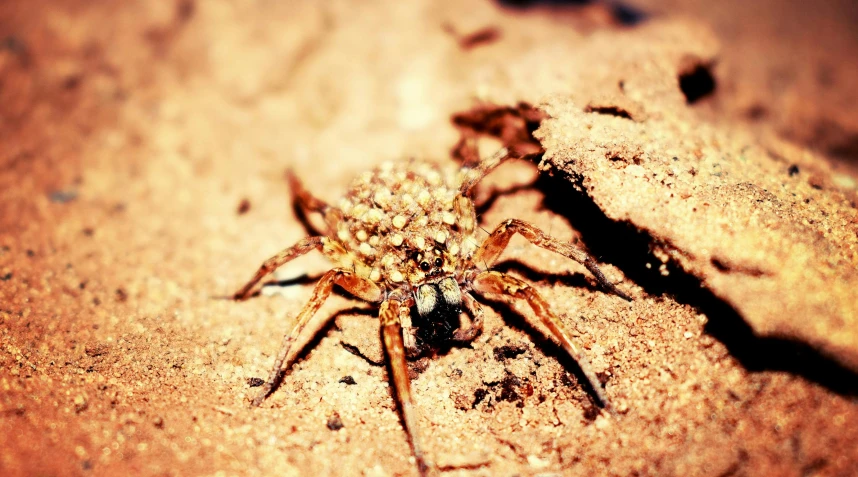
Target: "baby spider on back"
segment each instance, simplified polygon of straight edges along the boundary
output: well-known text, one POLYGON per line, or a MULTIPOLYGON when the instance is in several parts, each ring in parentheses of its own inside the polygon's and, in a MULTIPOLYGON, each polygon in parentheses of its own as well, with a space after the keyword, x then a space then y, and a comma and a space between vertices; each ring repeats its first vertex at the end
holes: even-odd
POLYGON ((331 292, 334 283, 364 301, 379 304, 381 332, 403 421, 421 476, 432 470, 423 454, 405 359, 446 344, 473 341, 483 328, 483 310, 472 294, 505 295, 524 300, 563 348, 577 362, 601 404, 610 407, 606 394, 579 346, 542 297, 526 282, 502 272, 478 267, 493 264, 516 232, 535 245, 557 253, 583 264, 606 290, 625 299, 631 299, 606 279, 591 256, 579 248, 551 237, 532 225, 516 219, 505 220, 480 244, 476 238, 477 219, 471 195, 478 182, 509 156, 503 151, 471 169, 447 170, 433 164, 421 162, 388 163, 359 177, 335 207, 315 198, 290 174, 290 184, 300 207, 307 211, 321 214, 328 229, 326 235, 308 237, 265 261, 254 276, 234 296, 238 301, 247 298, 257 283, 281 265, 313 250, 319 250, 336 265, 320 278, 309 301, 300 312, 295 327, 284 337, 268 379, 252 404, 257 407, 275 388, 292 345, 331 292), (465 326, 460 316, 464 311, 470 318, 465 326))

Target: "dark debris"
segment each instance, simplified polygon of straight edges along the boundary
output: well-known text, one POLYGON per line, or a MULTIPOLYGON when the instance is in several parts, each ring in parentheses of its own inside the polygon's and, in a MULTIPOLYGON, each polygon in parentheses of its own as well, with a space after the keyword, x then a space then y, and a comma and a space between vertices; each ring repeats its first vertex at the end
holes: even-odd
POLYGON ((326 425, 331 431, 336 431, 343 428, 344 425, 338 413, 334 412, 329 418, 326 425))
POLYGON ((497 361, 505 361, 503 360, 514 358, 526 352, 528 347, 520 344, 518 345, 506 345, 494 348, 494 356, 497 361))
POLYGON ((59 191, 54 191, 49 194, 49 198, 51 202, 58 203, 68 203, 73 201, 78 198, 78 193, 73 190, 57 190, 59 191))

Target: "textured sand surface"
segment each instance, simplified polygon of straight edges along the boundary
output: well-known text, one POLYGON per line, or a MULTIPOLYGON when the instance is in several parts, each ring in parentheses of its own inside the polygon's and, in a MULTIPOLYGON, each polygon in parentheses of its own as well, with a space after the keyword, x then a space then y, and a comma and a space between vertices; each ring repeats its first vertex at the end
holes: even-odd
POLYGON ((322 332, 306 346, 281 385, 259 409, 248 408, 256 379, 266 377, 278 345, 327 263, 315 253, 283 267, 274 278, 287 282, 243 303, 227 299, 263 260, 308 234, 292 210, 283 171, 291 166, 315 194, 333 202, 355 175, 384 161, 419 157, 446 163, 462 159, 461 138, 479 138, 484 156, 503 143, 531 159, 502 165, 477 192, 485 230, 513 216, 590 249, 613 282, 636 298, 630 303, 601 291, 583 267, 514 238, 498 268, 533 282, 583 344, 618 413, 600 413, 573 365, 519 304, 488 301, 485 331, 470 345, 413 363, 413 386, 428 456, 447 475, 852 475, 858 464, 858 281, 855 82, 858 53, 854 5, 834 1, 808 12, 801 2, 759 2, 750 13, 738 2, 634 2, 644 21, 627 25, 605 6, 509 8, 478 1, 341 3, 192 1, 110 2, 30 0, 0 3, 0 475, 417 475, 388 383, 373 307, 336 296, 316 316, 322 332))

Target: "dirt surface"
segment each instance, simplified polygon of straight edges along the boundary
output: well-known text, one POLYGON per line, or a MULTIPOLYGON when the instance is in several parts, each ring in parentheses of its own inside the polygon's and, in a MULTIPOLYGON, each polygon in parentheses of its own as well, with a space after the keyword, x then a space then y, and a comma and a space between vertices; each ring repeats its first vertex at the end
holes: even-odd
POLYGON ((520 305, 490 302, 484 333, 471 345, 413 363, 413 385, 428 455, 445 475, 852 475, 858 463, 858 330, 856 181, 855 6, 837 1, 809 11, 799 2, 758 2, 750 13, 743 2, 631 2, 623 12, 602 5, 505 7, 483 2, 381 2, 363 5, 262 2, 110 2, 30 0, 0 6, 0 475, 416 475, 382 359, 374 308, 336 296, 318 314, 317 326, 335 317, 297 359, 279 389, 257 410, 247 407, 281 340, 327 263, 315 254, 286 265, 256 299, 238 303, 228 298, 262 261, 308 233, 292 211, 283 172, 291 166, 317 196, 334 201, 356 174, 384 161, 419 157, 451 163, 461 137, 481 136, 484 156, 503 142, 531 159, 504 164, 478 191, 485 230, 513 216, 592 250, 610 279, 636 298, 631 303, 602 292, 584 268, 515 238, 497 267, 533 282, 581 341, 618 412, 601 413, 568 360, 520 305))

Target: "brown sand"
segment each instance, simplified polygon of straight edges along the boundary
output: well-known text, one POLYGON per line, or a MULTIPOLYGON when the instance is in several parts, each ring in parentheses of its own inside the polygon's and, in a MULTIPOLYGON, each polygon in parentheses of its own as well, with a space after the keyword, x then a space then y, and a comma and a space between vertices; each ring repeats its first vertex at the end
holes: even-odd
POLYGON ((520 161, 503 166, 480 189, 487 230, 509 216, 531 221, 554 235, 586 246, 598 257, 609 278, 636 298, 630 303, 601 292, 583 268, 514 238, 500 268, 534 282, 568 325, 577 331, 619 412, 601 416, 567 358, 511 305, 493 304, 483 334, 470 346, 415 363, 413 384, 430 459, 449 475, 852 475, 858 463, 858 332, 856 176, 856 66, 855 9, 848 1, 808 10, 798 2, 764 2, 744 16, 746 2, 636 2, 651 17, 636 25, 621 25, 607 7, 506 9, 484 2, 390 2, 367 5, 260 2, 109 2, 29 0, 0 4, 0 475, 416 475, 381 357, 374 309, 335 296, 318 317, 336 317, 297 361, 279 389, 259 409, 248 409, 252 378, 265 378, 279 342, 310 293, 309 280, 324 271, 327 263, 315 254, 285 266, 276 278, 297 281, 240 304, 227 299, 264 259, 307 234, 291 210, 282 171, 291 166, 319 196, 334 201, 355 174, 381 162, 415 156, 447 161, 462 135, 494 136, 539 160, 539 169, 520 161))

